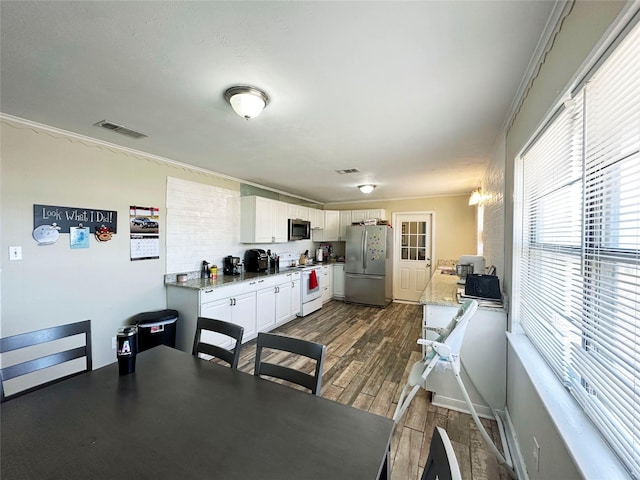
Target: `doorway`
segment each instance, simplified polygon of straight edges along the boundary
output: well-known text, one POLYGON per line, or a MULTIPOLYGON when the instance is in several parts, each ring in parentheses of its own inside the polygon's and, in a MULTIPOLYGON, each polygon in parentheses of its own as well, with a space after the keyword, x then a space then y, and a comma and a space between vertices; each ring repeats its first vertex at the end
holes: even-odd
POLYGON ((394 267, 393 296, 395 301, 418 302, 432 274, 433 242, 433 212, 412 212, 408 213, 393 213, 394 237, 394 267))

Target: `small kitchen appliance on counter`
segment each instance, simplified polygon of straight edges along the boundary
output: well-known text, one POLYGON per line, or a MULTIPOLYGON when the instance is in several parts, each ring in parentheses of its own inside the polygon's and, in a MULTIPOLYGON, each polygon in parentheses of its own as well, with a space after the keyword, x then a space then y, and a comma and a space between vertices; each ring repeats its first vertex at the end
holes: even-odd
POLYGON ((457 283, 461 285, 465 284, 467 275, 472 274, 484 274, 486 265, 484 257, 475 255, 462 255, 459 260, 458 264, 456 266, 456 274, 461 278, 457 283))
POLYGON ((265 250, 259 249, 250 249, 245 252, 244 262, 245 264, 245 270, 248 272, 262 272, 268 270, 268 256, 265 250))
POLYGON ((240 275, 240 258, 238 257, 228 256, 223 259, 224 260, 223 267, 223 273, 226 275, 240 275))

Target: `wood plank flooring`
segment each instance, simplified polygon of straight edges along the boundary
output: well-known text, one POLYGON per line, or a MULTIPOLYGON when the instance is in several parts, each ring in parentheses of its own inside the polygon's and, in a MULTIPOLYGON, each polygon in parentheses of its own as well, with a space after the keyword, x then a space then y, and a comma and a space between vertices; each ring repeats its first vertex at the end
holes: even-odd
MULTIPOLYGON (((327 346, 323 377, 322 396, 360 409, 391 418, 411 367, 421 356, 420 346, 415 343, 421 334, 422 307, 417 305, 394 303, 385 309, 345 304, 339 301, 330 301, 320 310, 306 317, 291 321, 273 332, 323 343, 327 346)), ((453 444, 464 480, 508 480, 508 475, 488 449, 470 415, 431 405, 429 393, 421 389, 394 432, 391 449, 391 476, 393 480, 419 480, 427 457, 433 429, 437 426, 445 427, 453 444)), ((239 369, 253 374, 255 351, 255 340, 242 345, 239 369)), ((296 368, 312 372, 314 363, 293 355, 272 353, 272 358, 280 355, 279 362, 289 363, 296 368)), ((499 443, 499 433, 495 422, 483 418, 483 423, 491 436, 499 443)))

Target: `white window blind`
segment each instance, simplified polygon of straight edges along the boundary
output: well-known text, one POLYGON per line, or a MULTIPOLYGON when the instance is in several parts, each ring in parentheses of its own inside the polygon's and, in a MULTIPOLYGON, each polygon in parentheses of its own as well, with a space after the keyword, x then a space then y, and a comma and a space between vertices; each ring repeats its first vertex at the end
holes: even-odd
POLYGON ((640 478, 640 63, 640 28, 637 24, 585 84, 561 110, 521 156, 522 199, 521 254, 518 263, 519 301, 516 308, 517 317, 524 331, 565 385, 573 394, 634 478, 640 478))

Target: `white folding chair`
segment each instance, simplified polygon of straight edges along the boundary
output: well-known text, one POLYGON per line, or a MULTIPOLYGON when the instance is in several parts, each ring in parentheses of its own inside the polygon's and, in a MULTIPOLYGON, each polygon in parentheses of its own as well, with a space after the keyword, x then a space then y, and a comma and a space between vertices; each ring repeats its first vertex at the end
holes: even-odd
POLYGON ((458 310, 456 314, 447 326, 443 329, 439 335, 432 331, 427 331, 436 338, 418 339, 418 343, 427 347, 425 356, 419 361, 414 364, 410 372, 407 383, 403 388, 393 419, 396 424, 403 416, 419 389, 426 386, 427 377, 440 361, 447 363, 452 356, 459 357, 461 347, 469 320, 475 314, 479 303, 475 300, 467 300, 458 310))
POLYGON ((439 363, 445 368, 451 368, 463 396, 476 425, 487 445, 497 458, 498 462, 503 465, 512 478, 518 478, 509 455, 503 455, 497 448, 483 426, 465 387, 460 374, 461 370, 460 352, 468 323, 477 310, 479 303, 475 300, 467 300, 459 309, 449 324, 439 334, 429 331, 434 334, 435 338, 418 339, 417 343, 426 346, 426 353, 422 360, 415 363, 411 369, 407 383, 401 393, 393 418, 396 425, 404 414, 420 388, 427 388, 427 377, 439 363))

